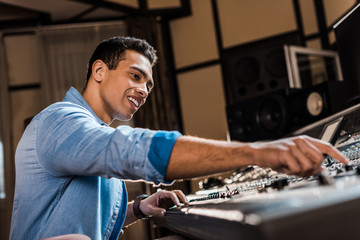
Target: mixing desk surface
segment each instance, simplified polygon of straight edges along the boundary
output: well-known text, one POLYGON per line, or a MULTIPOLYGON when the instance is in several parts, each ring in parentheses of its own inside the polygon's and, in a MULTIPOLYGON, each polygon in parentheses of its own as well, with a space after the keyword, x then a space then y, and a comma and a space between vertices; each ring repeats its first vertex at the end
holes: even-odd
POLYGON ((343 166, 342 171, 335 176, 325 175, 303 179, 291 176, 285 177, 263 178, 242 183, 231 183, 217 189, 201 191, 193 195, 187 196, 191 205, 172 209, 168 211, 166 217, 157 220, 169 228, 193 239, 348 239, 352 236, 355 240, 358 234, 356 228, 360 222, 360 177, 358 173, 359 169, 347 167, 348 171, 343 166))
MULTIPOLYGON (((304 178, 280 174, 270 169, 264 169, 254 166, 239 169, 228 178, 211 186, 202 183, 205 189, 187 196, 190 205, 168 210, 165 217, 154 218, 156 222, 176 232, 193 239, 261 239, 268 240, 291 239, 359 239, 357 229, 360 223, 360 135, 356 134, 347 135, 342 134, 335 146, 351 160, 351 164, 346 166, 328 157, 324 161, 325 170, 320 175, 304 178)), ((326 125, 330 120, 321 124, 326 125)), ((345 113, 340 113, 342 118, 345 113)), ((351 120, 347 124, 353 124, 351 120)))

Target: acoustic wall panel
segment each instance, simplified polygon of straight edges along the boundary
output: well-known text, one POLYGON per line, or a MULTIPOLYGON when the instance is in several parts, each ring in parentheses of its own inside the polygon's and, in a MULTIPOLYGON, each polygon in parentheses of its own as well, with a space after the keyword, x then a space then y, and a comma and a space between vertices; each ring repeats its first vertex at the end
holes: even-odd
POLYGON ((8 84, 11 86, 26 84, 30 84, 39 83, 41 78, 40 75, 40 68, 46 66, 39 66, 39 51, 38 40, 36 35, 31 33, 24 35, 9 35, 4 37, 5 50, 6 54, 8 71, 8 84))
POLYGON ((356 0, 340 0, 342 1, 336 0, 324 0, 323 2, 324 6, 326 21, 328 27, 332 27, 332 26, 337 20, 354 6, 357 2, 356 0))
POLYGON ((220 20, 220 24, 222 32, 223 47, 227 48, 228 47, 257 40, 297 29, 293 5, 293 1, 285 0, 270 0, 272 1, 264 0, 241 0, 243 1, 234 0, 218 1, 217 1, 220 20))
POLYGON ((318 28, 316 16, 316 12, 314 2, 313 0, 303 0, 299 1, 300 8, 302 21, 305 35, 313 34, 318 32, 318 28))
POLYGON ((219 57, 217 47, 215 31, 211 7, 210 0, 203 0, 199 1, 191 1, 191 6, 192 16, 182 18, 170 22, 172 42, 173 44, 175 65, 177 69, 211 60, 217 59, 219 57))
POLYGON ((221 76, 221 69, 219 65, 181 74, 178 75, 178 83, 181 107, 183 120, 184 132, 186 134, 215 139, 226 139, 226 133, 227 129, 226 122, 225 99, 221 76))

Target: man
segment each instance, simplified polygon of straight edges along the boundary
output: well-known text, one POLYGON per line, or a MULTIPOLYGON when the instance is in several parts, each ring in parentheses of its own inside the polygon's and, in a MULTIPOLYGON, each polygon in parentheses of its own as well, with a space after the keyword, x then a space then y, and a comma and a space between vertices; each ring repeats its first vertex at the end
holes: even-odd
POLYGON ((263 167, 270 167, 278 171, 305 176, 318 172, 323 159, 323 154, 327 154, 345 164, 349 163, 338 151, 329 144, 304 136, 263 143, 245 143, 218 141, 187 136, 182 136, 178 131, 157 131, 121 126, 115 129, 108 126, 113 119, 130 120, 133 115, 145 102, 154 85, 152 74, 152 68, 156 61, 155 51, 148 43, 142 40, 126 37, 116 37, 104 41, 97 46, 89 62, 86 86, 81 94, 72 88, 67 93, 63 101, 49 106, 34 118, 25 131, 16 151, 16 186, 11 231, 11 239, 40 239, 59 236, 53 239, 72 238, 74 233, 93 239, 116 239, 123 225, 129 224, 146 215, 164 215, 166 211, 161 205, 162 200, 172 199, 173 204, 187 203, 184 195, 179 191, 166 192, 162 191, 142 200, 138 197, 136 203, 127 203, 127 196, 124 182, 118 179, 144 180, 156 183, 169 183, 173 180, 201 176, 229 170, 248 165, 257 165, 263 167))

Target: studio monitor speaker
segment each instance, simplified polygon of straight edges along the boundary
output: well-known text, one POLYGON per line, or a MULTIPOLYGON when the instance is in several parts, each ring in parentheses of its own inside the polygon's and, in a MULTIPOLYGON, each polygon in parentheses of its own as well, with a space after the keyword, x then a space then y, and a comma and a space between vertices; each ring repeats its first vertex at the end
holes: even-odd
POLYGON ((230 136, 232 140, 245 141, 254 141, 280 138, 294 130, 304 126, 328 116, 330 112, 328 101, 329 97, 327 91, 327 83, 323 83, 306 89, 286 89, 272 92, 240 103, 227 105, 227 117, 230 136))
POLYGON ((227 117, 230 136, 232 140, 245 141, 254 141, 268 139, 273 139, 281 137, 286 132, 287 126, 287 108, 285 96, 281 90, 273 93, 263 95, 260 97, 256 98, 236 104, 228 105, 227 108, 227 117))
POLYGON ((286 88, 289 86, 285 57, 283 48, 284 44, 301 45, 299 34, 296 32, 291 32, 262 40, 234 47, 224 50, 223 55, 223 70, 225 86, 228 104, 232 104, 253 98, 267 93, 286 88))

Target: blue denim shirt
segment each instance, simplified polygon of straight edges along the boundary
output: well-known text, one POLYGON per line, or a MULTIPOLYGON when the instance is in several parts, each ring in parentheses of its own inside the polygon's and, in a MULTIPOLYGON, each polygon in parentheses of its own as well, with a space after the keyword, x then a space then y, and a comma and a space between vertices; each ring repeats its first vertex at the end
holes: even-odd
POLYGON ((76 89, 71 88, 67 93, 63 101, 49 106, 35 117, 26 129, 17 147, 15 158, 16 171, 15 193, 11 226, 10 239, 16 240, 29 239, 39 239, 59 235, 75 233, 84 234, 94 239, 109 239, 117 219, 123 225, 126 216, 127 200, 127 194, 124 182, 119 179, 130 179, 134 180, 143 179, 157 184, 164 182, 164 178, 172 148, 180 133, 176 131, 159 131, 121 126, 115 129, 108 126, 100 120, 90 106, 76 89))

